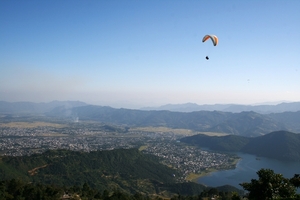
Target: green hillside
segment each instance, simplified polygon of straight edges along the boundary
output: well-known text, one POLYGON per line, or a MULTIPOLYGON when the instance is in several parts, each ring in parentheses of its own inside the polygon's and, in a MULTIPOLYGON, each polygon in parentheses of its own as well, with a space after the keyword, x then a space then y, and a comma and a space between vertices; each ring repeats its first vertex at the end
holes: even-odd
POLYGON ((251 111, 249 112, 243 112, 236 114, 234 114, 229 118, 223 122, 218 124, 210 129, 211 132, 221 132, 230 133, 236 135, 256 137, 256 136, 260 136, 273 131, 281 130, 285 129, 285 126, 279 121, 277 121, 271 118, 267 115, 265 115, 259 114, 251 111))
POLYGON ((15 178, 28 182, 46 184, 52 184, 60 186, 72 186, 74 185, 81 186, 85 183, 94 188, 100 191, 107 190, 113 190, 117 189, 124 192, 133 194, 137 192, 148 194, 158 194, 166 192, 171 194, 175 191, 179 191, 186 195, 198 194, 206 187, 202 185, 193 183, 176 183, 176 177, 178 176, 177 171, 159 163, 158 158, 153 156, 144 154, 135 149, 117 149, 119 150, 87 152, 77 152, 64 150, 48 151, 43 154, 39 154, 35 155, 18 157, 2 157, 0 165, 0 180, 9 180, 15 178))
POLYGON ((181 140, 182 142, 212 149, 212 150, 225 151, 242 152, 264 157, 272 158, 280 160, 291 161, 300 161, 300 134, 293 133, 286 131, 277 131, 261 136, 253 138, 246 137, 230 135, 224 136, 209 136, 201 134, 183 138, 181 140))
POLYGON ((285 131, 278 131, 271 133, 260 137, 254 138, 247 144, 243 147, 241 151, 259 156, 260 156, 277 159, 279 160, 296 161, 300 161, 300 134, 297 134, 285 131))
POLYGON ((269 114, 269 117, 284 124, 286 124, 284 125, 290 129, 288 130, 293 130, 293 132, 300 132, 300 126, 299 128, 300 122, 300 111, 296 111, 298 112, 291 112, 275 113, 269 114))

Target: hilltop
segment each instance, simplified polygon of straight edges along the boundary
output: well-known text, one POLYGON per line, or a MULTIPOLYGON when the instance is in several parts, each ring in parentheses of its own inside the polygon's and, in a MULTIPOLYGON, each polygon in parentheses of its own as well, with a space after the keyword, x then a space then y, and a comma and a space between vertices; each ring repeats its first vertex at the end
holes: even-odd
POLYGON ((285 160, 300 161, 300 134, 297 134, 285 131, 277 131, 260 137, 254 138, 253 138, 240 150, 242 151, 251 154, 256 154, 254 155, 265 157, 272 158, 280 160, 285 160))

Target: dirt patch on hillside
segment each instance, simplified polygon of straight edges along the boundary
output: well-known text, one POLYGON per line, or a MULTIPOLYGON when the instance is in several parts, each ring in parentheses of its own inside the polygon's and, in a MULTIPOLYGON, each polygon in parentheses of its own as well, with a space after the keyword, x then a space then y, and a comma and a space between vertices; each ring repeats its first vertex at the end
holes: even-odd
POLYGON ((39 169, 44 168, 48 166, 48 164, 41 166, 35 168, 28 171, 29 175, 34 176, 36 173, 37 175, 37 172, 39 169))

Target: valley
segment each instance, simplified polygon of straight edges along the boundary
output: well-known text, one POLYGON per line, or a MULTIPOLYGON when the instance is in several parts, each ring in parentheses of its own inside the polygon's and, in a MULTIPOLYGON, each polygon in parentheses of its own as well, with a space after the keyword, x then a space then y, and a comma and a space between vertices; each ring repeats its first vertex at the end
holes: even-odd
MULTIPOLYGON (((264 157, 285 161, 299 161, 300 135, 289 130, 298 130, 297 120, 287 122, 288 117, 297 116, 298 113, 276 114, 280 122, 268 116, 252 112, 232 113, 213 111, 184 113, 165 111, 144 111, 85 105, 84 106, 71 108, 58 107, 44 113, 34 114, 1 113, 0 118, 0 147, 2 174, 2 179, 21 177, 25 181, 41 181, 45 184, 59 183, 61 185, 82 185, 86 181, 93 187, 100 187, 101 189, 118 187, 127 192, 144 192, 148 194, 173 195, 178 193, 179 187, 184 195, 197 194, 210 187, 228 187, 224 185, 233 184, 229 191, 239 190, 240 178, 233 182, 233 178, 226 177, 229 172, 239 174, 238 169, 245 161, 240 152, 252 154, 264 161, 264 157), (114 170, 108 172, 109 167, 104 163, 94 165, 97 161, 96 154, 106 157, 106 161, 114 170), (143 167, 149 164, 155 166, 151 168, 146 167, 151 173, 144 170, 139 162, 144 162, 143 167), (72 162, 72 160, 81 165, 83 171, 78 171, 72 162), (135 157, 145 156, 146 160, 136 162, 135 157), (49 182, 43 182, 43 176, 50 176, 49 182), (51 158, 64 157, 59 163, 51 158), (146 164, 148 158, 156 160, 146 164), (168 170, 168 176, 162 174, 164 170, 168 170), (217 180, 223 185, 215 185, 217 180), (129 165, 123 170, 124 163, 129 165), (284 122, 282 116, 286 116, 284 122), (147 179, 143 176, 147 174, 147 179)), ((258 168, 253 167, 251 178, 258 168)), ((250 176, 246 176, 244 181, 248 180, 250 176)), ((289 170, 293 173, 299 173, 294 170, 289 170)))
MULTIPOLYGON (((42 153, 48 150, 63 149, 74 151, 79 151, 88 152, 102 150, 140 148, 143 153, 154 155, 160 158, 162 163, 180 171, 182 175, 176 178, 182 182, 191 179, 196 180, 196 177, 206 174, 212 170, 231 169, 235 167, 235 160, 239 158, 231 154, 211 152, 179 142, 180 138, 196 134, 194 131, 182 129, 174 129, 163 127, 138 127, 132 128, 93 122, 83 122, 60 124, 41 122, 11 122, 9 123, 2 123, 0 126, 1 139, 0 137, 0 150, 2 155, 9 156, 19 156, 30 155, 38 153, 42 153)), ((216 133, 206 133, 206 135, 224 135, 216 133)))

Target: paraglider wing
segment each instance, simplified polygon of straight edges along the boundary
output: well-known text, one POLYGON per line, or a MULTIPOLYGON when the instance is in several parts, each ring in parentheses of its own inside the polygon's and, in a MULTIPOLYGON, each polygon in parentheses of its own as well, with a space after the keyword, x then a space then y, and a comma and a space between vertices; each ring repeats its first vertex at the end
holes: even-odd
POLYGON ((210 39, 212 40, 214 46, 216 46, 218 44, 218 40, 217 36, 213 35, 205 35, 202 40, 202 42, 205 42, 210 39))

